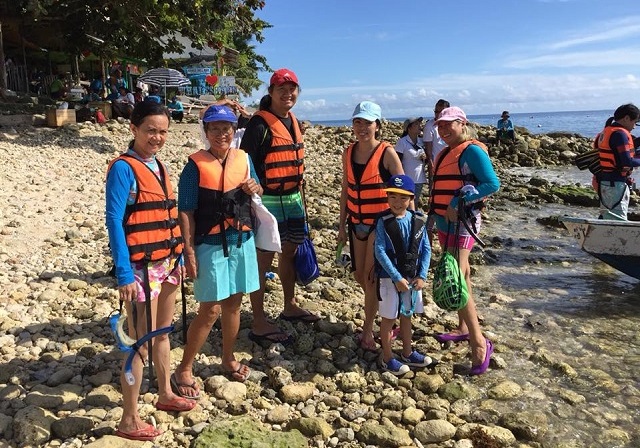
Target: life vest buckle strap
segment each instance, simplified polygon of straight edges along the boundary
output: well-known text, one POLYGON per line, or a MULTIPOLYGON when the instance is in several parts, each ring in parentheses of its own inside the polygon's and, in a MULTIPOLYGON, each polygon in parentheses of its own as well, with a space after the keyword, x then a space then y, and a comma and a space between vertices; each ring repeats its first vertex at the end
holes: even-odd
POLYGON ((127 206, 127 212, 130 214, 134 212, 142 211, 161 210, 170 210, 173 208, 175 208, 177 203, 175 199, 167 199, 159 201, 152 201, 132 204, 127 206))
POLYGON ((388 200, 385 198, 358 198, 350 197, 350 201, 355 205, 381 204, 387 204, 388 200))
POLYGON ((272 146, 269 151, 295 151, 304 148, 304 147, 303 143, 294 144, 291 144, 272 146))
POLYGON ((295 159, 293 160, 283 161, 277 162, 265 163, 265 168, 268 169, 278 168, 291 167, 296 167, 303 166, 304 164, 304 160, 302 159, 295 159))
POLYGON ((156 251, 169 249, 172 250, 179 246, 183 243, 183 239, 180 235, 180 237, 172 237, 165 240, 152 243, 142 244, 131 246, 129 246, 129 250, 130 254, 144 253, 147 254, 148 261, 154 261, 150 255, 151 254, 156 251))
POLYGON ((178 226, 178 220, 175 218, 171 218, 167 220, 136 224, 127 225, 124 227, 125 233, 127 235, 138 232, 157 230, 164 229, 172 229, 178 226))
MULTIPOLYGON (((293 175, 291 176, 282 177, 274 178, 270 178, 268 181, 268 185, 280 184, 280 186, 276 191, 280 192, 284 188, 284 184, 291 182, 295 182, 298 186, 302 184, 302 175, 293 175)), ((271 190, 274 190, 272 187, 271 190)))
MULTIPOLYGON (((386 188, 386 184, 382 183, 370 184, 356 184, 348 183, 348 188, 355 191, 362 191, 383 189, 386 188)), ((384 197, 386 203, 386 196, 385 198, 384 197)))

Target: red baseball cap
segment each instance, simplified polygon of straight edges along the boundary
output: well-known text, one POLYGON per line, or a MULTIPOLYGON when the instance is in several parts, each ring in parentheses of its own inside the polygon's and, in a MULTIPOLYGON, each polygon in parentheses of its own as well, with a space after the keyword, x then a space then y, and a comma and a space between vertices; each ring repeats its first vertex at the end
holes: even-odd
POLYGON ((278 86, 283 84, 287 82, 292 82, 299 86, 299 82, 297 76, 293 71, 286 68, 282 68, 275 71, 272 76, 270 80, 270 85, 274 85, 278 86))

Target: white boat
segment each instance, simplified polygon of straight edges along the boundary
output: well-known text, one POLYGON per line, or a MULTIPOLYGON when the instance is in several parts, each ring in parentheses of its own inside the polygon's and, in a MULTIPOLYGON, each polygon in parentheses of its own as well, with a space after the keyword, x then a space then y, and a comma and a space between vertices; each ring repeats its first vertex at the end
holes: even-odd
POLYGON ((616 269, 636 279, 640 279, 640 222, 634 221, 624 221, 564 217, 559 218, 572 235, 577 238, 583 250, 616 269))

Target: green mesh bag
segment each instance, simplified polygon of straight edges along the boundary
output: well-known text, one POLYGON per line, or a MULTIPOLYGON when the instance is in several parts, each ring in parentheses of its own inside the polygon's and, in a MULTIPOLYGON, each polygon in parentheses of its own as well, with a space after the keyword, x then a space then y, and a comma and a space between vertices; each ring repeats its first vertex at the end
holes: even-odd
POLYGON ((437 265, 434 272, 433 287, 433 299, 437 306, 448 311, 456 311, 466 307, 468 300, 468 291, 465 279, 456 259, 450 252, 444 252, 437 265))

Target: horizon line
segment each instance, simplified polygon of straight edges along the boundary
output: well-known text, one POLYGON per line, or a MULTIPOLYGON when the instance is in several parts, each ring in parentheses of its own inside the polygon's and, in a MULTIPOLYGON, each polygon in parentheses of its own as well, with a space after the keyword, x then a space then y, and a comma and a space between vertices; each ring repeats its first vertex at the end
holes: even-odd
MULTIPOLYGON (((585 110, 572 110, 550 111, 524 112, 510 112, 510 115, 526 115, 537 114, 560 113, 592 112, 608 112, 608 109, 589 109, 585 110)), ((330 119, 312 120, 304 118, 304 120, 310 121, 323 122, 348 122, 352 120, 350 118, 338 119, 330 119)), ((491 116, 494 115, 499 117, 501 115, 501 111, 496 113, 470 114, 467 116, 469 117, 491 116)), ((383 117, 383 120, 387 121, 400 122, 404 121, 407 117, 391 117, 389 118, 383 117)), ((613 112, 610 113, 613 115, 613 112)))

